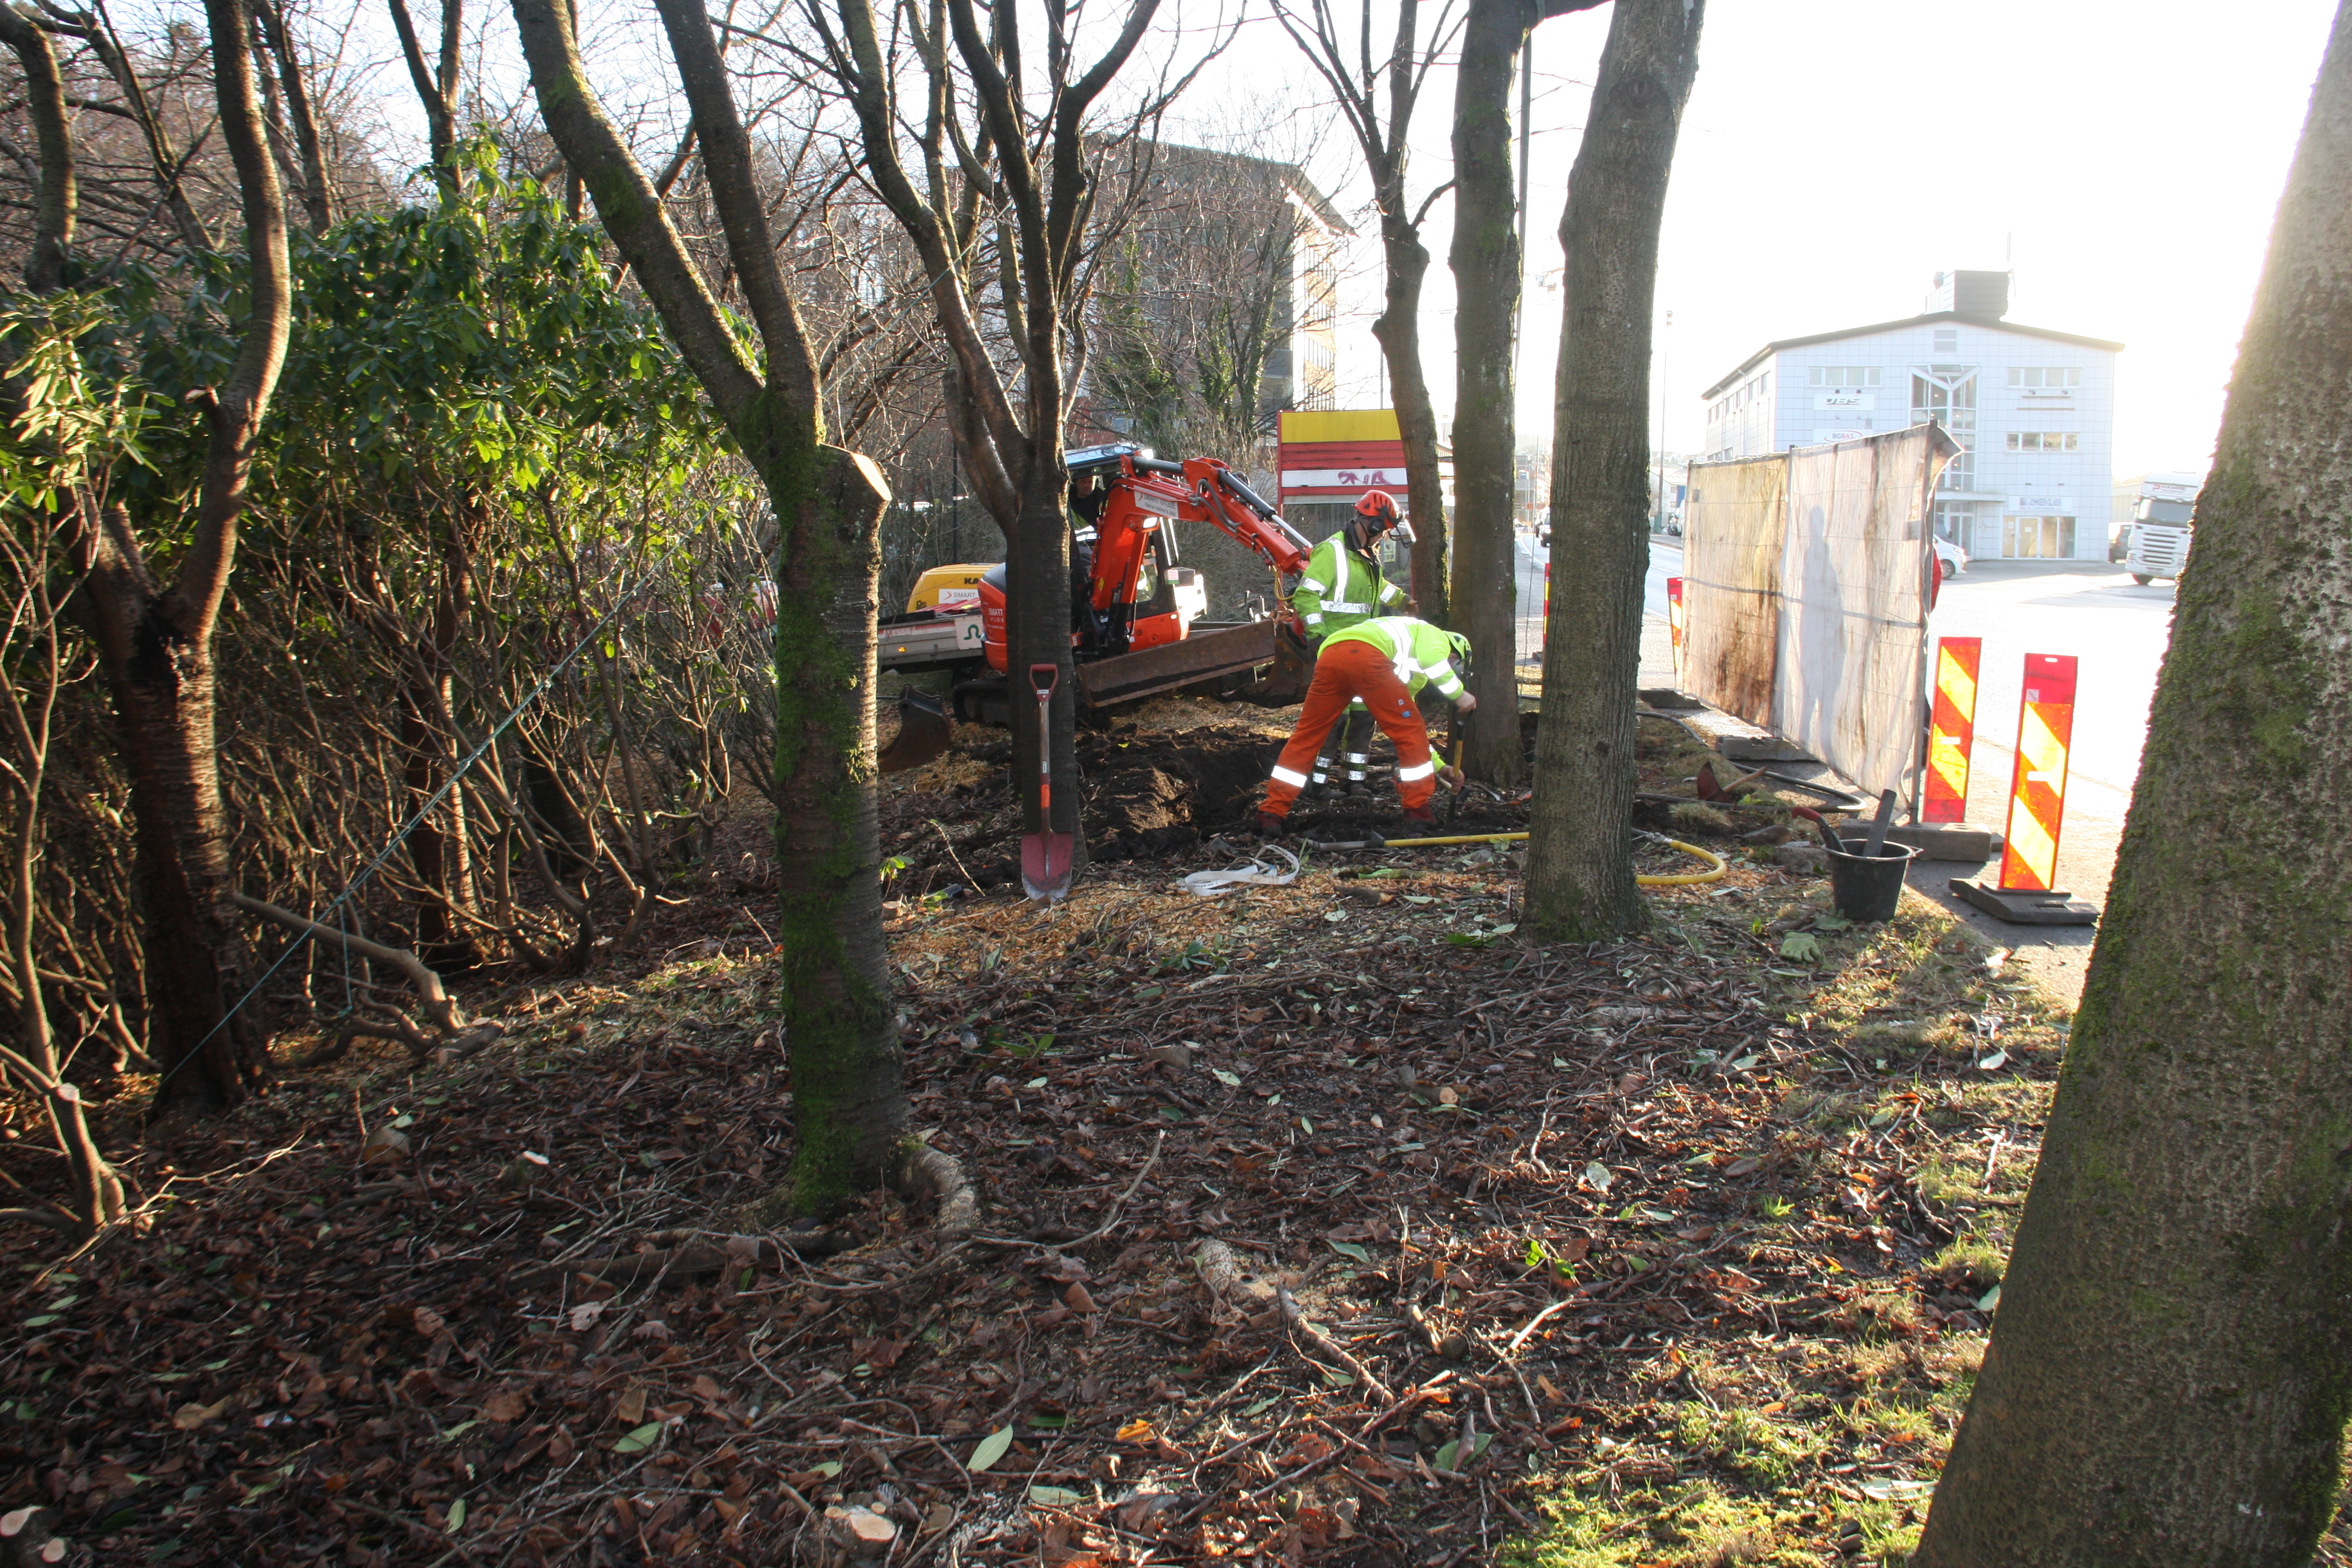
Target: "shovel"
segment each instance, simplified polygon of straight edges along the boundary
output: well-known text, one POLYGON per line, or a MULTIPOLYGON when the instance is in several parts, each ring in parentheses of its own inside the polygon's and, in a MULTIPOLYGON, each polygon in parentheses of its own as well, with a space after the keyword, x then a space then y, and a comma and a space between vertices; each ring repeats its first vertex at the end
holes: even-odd
POLYGON ((900 725, 897 737, 877 754, 878 771, 886 774, 907 771, 934 760, 948 750, 951 741, 951 729, 945 706, 940 699, 907 687, 900 691, 898 700, 900 725))
POLYGON ((1044 830, 1024 836, 1022 842, 1024 887, 1030 900, 1054 901, 1067 896, 1074 858, 1072 835, 1051 832, 1051 742, 1050 703, 1058 680, 1058 668, 1049 663, 1031 666, 1028 678, 1038 700, 1039 819, 1044 830))

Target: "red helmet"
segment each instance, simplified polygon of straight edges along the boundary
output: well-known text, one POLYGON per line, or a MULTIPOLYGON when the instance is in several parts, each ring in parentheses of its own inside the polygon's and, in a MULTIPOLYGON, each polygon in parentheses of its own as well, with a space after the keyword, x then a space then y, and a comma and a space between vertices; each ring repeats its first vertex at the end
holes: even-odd
POLYGON ((1365 492, 1356 504, 1355 511, 1368 521, 1375 531, 1384 531, 1394 528, 1399 521, 1399 511, 1391 496, 1382 489, 1371 489, 1365 492))

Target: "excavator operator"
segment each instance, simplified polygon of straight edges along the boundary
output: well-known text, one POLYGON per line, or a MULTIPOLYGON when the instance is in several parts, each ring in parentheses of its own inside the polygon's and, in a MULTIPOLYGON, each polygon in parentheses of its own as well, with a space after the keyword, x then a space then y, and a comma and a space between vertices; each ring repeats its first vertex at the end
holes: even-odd
MULTIPOLYGON (((1362 704, 1397 748, 1397 777, 1407 826, 1423 826, 1435 821, 1430 806, 1437 769, 1423 721, 1412 694, 1431 683, 1465 715, 1476 710, 1476 698, 1465 689, 1455 665, 1466 671, 1471 652, 1467 637, 1407 616, 1366 619, 1325 638, 1297 728, 1275 766, 1255 826, 1263 837, 1279 837, 1291 806, 1309 780, 1304 771, 1322 737, 1352 702, 1362 704)), ((1447 773, 1458 788, 1458 774, 1447 773)))
MULTIPOLYGON (((1384 579, 1378 556, 1382 542, 1393 532, 1400 542, 1410 544, 1414 537, 1389 492, 1375 489, 1365 492, 1342 529, 1317 545, 1291 597, 1311 647, 1318 648, 1333 635, 1378 616, 1416 607, 1402 589, 1384 579)), ((1363 701, 1356 700, 1322 737, 1310 782, 1318 793, 1328 787, 1335 748, 1344 763, 1349 793, 1367 794, 1366 773, 1371 720, 1363 701)))

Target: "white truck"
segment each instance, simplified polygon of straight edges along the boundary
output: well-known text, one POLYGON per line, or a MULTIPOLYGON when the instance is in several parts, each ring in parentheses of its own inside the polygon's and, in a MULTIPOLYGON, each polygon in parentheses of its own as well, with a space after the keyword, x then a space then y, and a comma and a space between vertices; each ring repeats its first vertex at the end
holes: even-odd
POLYGON ((2178 580, 2189 556, 2195 501, 2200 487, 2198 476, 2184 474, 2147 474, 2116 483, 2110 521, 2118 527, 2110 558, 2120 559, 2137 584, 2146 585, 2157 578, 2178 580))

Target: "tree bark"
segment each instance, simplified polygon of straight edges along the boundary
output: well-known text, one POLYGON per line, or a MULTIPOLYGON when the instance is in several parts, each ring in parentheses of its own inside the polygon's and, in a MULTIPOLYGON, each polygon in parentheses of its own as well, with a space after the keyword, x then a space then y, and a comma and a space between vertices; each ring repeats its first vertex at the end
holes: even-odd
POLYGON ((1448 260, 1456 281, 1455 345, 1456 396, 1454 426, 1453 627, 1469 636, 1475 664, 1468 686, 1491 721, 1470 724, 1462 763, 1470 777, 1496 785, 1514 785, 1523 771, 1517 715, 1516 583, 1512 511, 1516 450, 1514 344, 1520 290, 1521 250, 1510 145, 1509 94, 1517 58, 1536 17, 1528 0, 1469 0, 1454 110, 1454 217, 1448 260))
POLYGON ((1515 351, 1521 294, 1523 220, 1513 187, 1509 97, 1517 62, 1538 20, 1594 5, 1593 0, 1469 0, 1454 105, 1454 218, 1449 262, 1456 279, 1456 395, 1453 450, 1455 481, 1453 544, 1454 627, 1470 637, 1475 657, 1470 689, 1494 721, 1469 725, 1462 763, 1470 777, 1504 787, 1518 784, 1525 771, 1517 724, 1517 572, 1513 511, 1517 458, 1515 351))
POLYGON ((47 33, 10 5, 0 2, 0 39, 16 54, 25 76, 26 110, 34 123, 38 163, 34 234, 25 266, 26 287, 32 294, 47 294, 63 284, 77 217, 77 174, 59 64, 47 33))
POLYGON ((1419 237, 1418 225, 1383 211, 1381 222, 1386 272, 1383 311, 1370 326, 1388 366, 1391 402, 1398 417, 1408 477, 1408 515, 1415 538, 1410 549, 1412 590, 1421 616, 1441 626, 1450 623, 1449 526, 1443 493, 1436 419, 1420 351, 1419 315, 1423 284, 1432 257, 1419 237))
POLYGON ((291 315, 284 204, 264 132, 248 41, 248 20, 237 0, 206 0, 221 132, 237 176, 246 231, 248 312, 227 378, 205 394, 210 432, 194 524, 170 583, 158 584, 122 511, 80 520, 75 547, 103 677, 113 702, 131 781, 152 1055, 161 1068, 155 1109, 161 1113, 213 1111, 237 1104, 266 1079, 266 1062, 255 1023, 235 1010, 243 968, 233 907, 216 749, 214 635, 234 562, 257 436, 283 363, 291 315))
POLYGON ((302 195, 308 225, 313 234, 322 233, 335 222, 333 190, 306 77, 284 16, 276 0, 253 0, 255 16, 261 25, 266 45, 276 66, 302 171, 302 195))
POLYGON ((2352 490, 2352 5, 2336 16, 2230 392, 2099 939, 1985 1360, 1914 1561, 1927 1568, 2283 1568, 2307 1563, 2336 1506, 2352 1377, 2352 1049, 2347 1049, 2352 940, 2352 584, 2345 521, 2352 490))
POLYGON ((1650 348, 1659 231, 1681 115, 1695 76, 1705 0, 1617 0, 1561 224, 1565 312, 1556 380, 1550 598, 1528 876, 1528 917, 1549 936, 1597 941, 1640 929, 1648 918, 1634 879, 1630 840, 1636 689, 1648 540, 1647 436, 1650 348))
POLYGON ((869 460, 825 445, 815 366, 779 261, 730 83, 700 0, 657 0, 735 273, 767 357, 764 375, 726 322, 654 187, 589 89, 563 0, 513 0, 534 89, 551 137, 594 201, 599 217, 764 484, 778 523, 776 790, 783 1016, 794 1095, 795 1150, 783 1205, 821 1215, 885 1181, 908 1120, 881 927, 874 702, 880 522, 888 491, 869 460))

